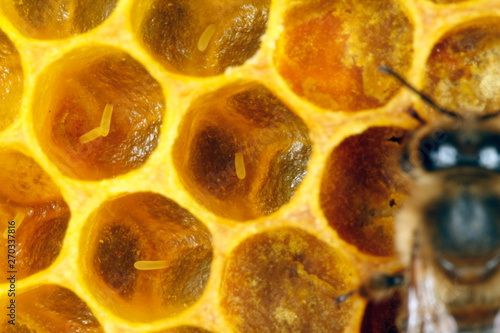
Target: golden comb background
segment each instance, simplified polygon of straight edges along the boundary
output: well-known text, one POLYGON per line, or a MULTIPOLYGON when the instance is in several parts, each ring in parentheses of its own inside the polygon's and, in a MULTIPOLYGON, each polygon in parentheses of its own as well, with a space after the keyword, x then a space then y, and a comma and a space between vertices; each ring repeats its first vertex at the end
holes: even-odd
MULTIPOLYGON (((419 124, 407 114, 415 101, 421 116, 433 122, 432 111, 377 67, 383 64, 391 67, 448 109, 487 112, 500 108, 500 1, 349 0, 345 1, 178 0, 62 1, 1 0, 0 11, 0 226, 7 228, 8 222, 25 214, 16 233, 16 327, 7 323, 9 283, 0 284, 2 308, 1 332, 323 332, 386 332, 393 328, 397 298, 386 303, 384 312, 355 295, 338 307, 332 300, 356 288, 371 272, 399 270, 393 247, 393 218, 411 185, 399 173, 398 158, 407 132, 419 124), (106 103, 113 106, 109 135, 81 144, 79 137, 99 126, 106 103), (135 261, 163 261, 164 269, 147 271, 134 269, 135 261)), ((7 239, 3 238, 0 266, 4 283, 8 277, 7 239)))

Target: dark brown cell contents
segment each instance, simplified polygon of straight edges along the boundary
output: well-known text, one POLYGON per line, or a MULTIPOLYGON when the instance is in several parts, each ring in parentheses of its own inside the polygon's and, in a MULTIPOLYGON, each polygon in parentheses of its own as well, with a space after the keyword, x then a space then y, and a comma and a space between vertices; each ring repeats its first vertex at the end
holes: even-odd
POLYGON ((320 196, 322 209, 331 227, 335 229, 341 238, 354 245, 362 251, 373 255, 388 256, 394 254, 394 242, 393 216, 398 210, 407 192, 408 184, 405 180, 399 166, 399 159, 402 149, 402 144, 405 140, 405 131, 395 128, 378 128, 374 127, 367 130, 361 134, 347 138, 333 151, 328 160, 322 181, 320 196))

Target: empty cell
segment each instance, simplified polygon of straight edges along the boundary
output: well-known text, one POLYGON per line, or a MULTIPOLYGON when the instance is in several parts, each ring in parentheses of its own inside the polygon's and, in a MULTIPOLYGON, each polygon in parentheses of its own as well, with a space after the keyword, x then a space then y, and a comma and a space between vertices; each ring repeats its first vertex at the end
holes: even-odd
POLYGON ((354 245, 360 250, 371 255, 388 256, 394 253, 394 239, 393 217, 400 207, 410 185, 400 169, 399 164, 403 144, 406 139, 406 131, 396 128, 390 128, 374 127, 367 130, 361 134, 349 137, 339 144, 329 156, 322 179, 320 197, 321 207, 331 227, 335 229, 341 238, 354 245))

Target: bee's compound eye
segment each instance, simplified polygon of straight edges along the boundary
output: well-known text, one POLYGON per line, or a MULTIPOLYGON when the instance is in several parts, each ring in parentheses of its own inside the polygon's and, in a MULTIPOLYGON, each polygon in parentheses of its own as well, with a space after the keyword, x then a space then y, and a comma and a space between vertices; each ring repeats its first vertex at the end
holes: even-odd
POLYGON ((488 170, 495 172, 500 172, 500 134, 490 132, 457 130, 444 132, 440 137, 425 136, 419 143, 418 147, 422 164, 425 170, 431 172, 456 167, 467 167, 478 168, 488 170))
POLYGON ((500 156, 499 147, 491 146, 487 146, 482 148, 479 152, 479 166, 487 169, 492 170, 500 171, 500 156))
POLYGON ((430 153, 430 159, 434 166, 434 169, 439 169, 451 167, 457 165, 458 159, 458 152, 457 148, 449 144, 443 144, 438 146, 436 150, 432 150, 430 153))
POLYGON ((459 157, 460 153, 458 149, 451 141, 447 141, 439 143, 434 140, 430 138, 424 138, 419 144, 419 151, 423 167, 428 171, 434 171, 448 168, 456 166, 459 164, 459 157))

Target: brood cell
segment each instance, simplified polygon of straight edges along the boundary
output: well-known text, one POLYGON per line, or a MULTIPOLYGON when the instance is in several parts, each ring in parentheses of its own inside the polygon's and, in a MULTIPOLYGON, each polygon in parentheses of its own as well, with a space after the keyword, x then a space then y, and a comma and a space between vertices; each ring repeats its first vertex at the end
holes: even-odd
POLYGON ((219 215, 241 221, 245 221, 272 213, 288 202, 296 191, 306 173, 307 165, 312 148, 306 124, 264 86, 252 84, 243 86, 230 86, 198 100, 189 109, 174 147, 174 162, 181 179, 186 187, 195 198, 213 212, 219 215))

